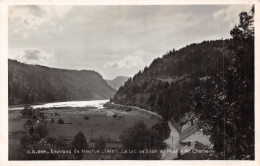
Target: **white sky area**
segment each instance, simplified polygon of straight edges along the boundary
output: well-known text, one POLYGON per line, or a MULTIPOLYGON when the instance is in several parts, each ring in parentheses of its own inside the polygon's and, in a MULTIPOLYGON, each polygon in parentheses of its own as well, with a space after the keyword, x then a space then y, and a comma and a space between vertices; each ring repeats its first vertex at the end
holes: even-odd
POLYGON ((214 40, 224 38, 230 38, 230 31, 239 21, 239 13, 243 11, 249 11, 252 5, 192 5, 188 6, 180 5, 159 6, 155 5, 148 6, 9 6, 8 11, 9 58, 30 64, 38 64, 46 66, 66 69, 93 70, 97 71, 106 79, 112 79, 118 76, 132 76, 150 64, 156 57, 161 57, 168 51, 173 49, 179 49, 195 42, 197 43, 207 40, 214 40))

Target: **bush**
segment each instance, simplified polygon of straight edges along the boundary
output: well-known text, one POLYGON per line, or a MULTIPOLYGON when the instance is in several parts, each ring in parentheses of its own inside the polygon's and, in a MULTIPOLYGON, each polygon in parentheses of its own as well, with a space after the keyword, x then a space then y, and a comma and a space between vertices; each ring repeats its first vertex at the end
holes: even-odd
POLYGON ((45 118, 45 116, 43 112, 40 112, 39 117, 43 119, 45 118))
POLYGON ((128 107, 126 110, 127 112, 132 111, 132 108, 128 107))
POLYGON ((85 116, 84 119, 87 120, 90 118, 87 116, 85 116))
POLYGON ((47 137, 47 142, 52 145, 56 147, 63 148, 67 147, 67 145, 64 141, 64 140, 61 139, 63 138, 59 138, 49 137, 48 139, 47 137))
POLYGON ((34 129, 32 125, 29 129, 29 133, 31 136, 34 132, 34 129))
POLYGON ((122 142, 122 145, 123 149, 129 149, 136 150, 137 153, 130 153, 122 154, 123 159, 128 160, 145 160, 160 159, 160 155, 159 151, 160 147, 163 142, 160 138, 162 136, 158 136, 158 133, 153 130, 148 128, 144 123, 143 121, 136 123, 132 126, 126 129, 119 137, 122 142), (147 149, 155 149, 158 151, 155 153, 141 153, 140 150, 144 150, 147 149))
POLYGON ((40 135, 42 139, 44 137, 48 134, 48 129, 47 128, 44 124, 41 123, 39 124, 35 127, 34 133, 40 135))
POLYGON ((33 108, 30 106, 25 106, 23 110, 20 111, 20 112, 24 118, 25 117, 31 118, 31 117, 33 113, 33 108))
POLYGON ((78 159, 82 159, 83 157, 83 155, 82 150, 87 149, 88 146, 87 143, 84 133, 81 130, 74 138, 72 142, 73 143, 71 143, 74 148, 74 149, 78 150, 79 153, 75 153, 76 158, 78 159))
POLYGON ((151 127, 153 128, 150 128, 158 133, 158 134, 161 138, 161 140, 164 140, 170 137, 170 129, 167 122, 163 122, 159 124, 160 123, 158 123, 151 127))
POLYGON ((117 115, 115 114, 114 113, 113 118, 117 118, 117 115))
POLYGON ((56 121, 53 119, 51 119, 52 124, 54 122, 56 121))
POLYGON ((41 136, 38 134, 34 133, 33 135, 32 133, 31 139, 31 143, 35 143, 41 140, 41 136))
POLYGON ((64 120, 61 119, 61 117, 58 121, 58 124, 64 124, 64 120))
POLYGON ((29 119, 24 123, 24 126, 25 130, 31 129, 29 128, 33 126, 33 121, 29 119))

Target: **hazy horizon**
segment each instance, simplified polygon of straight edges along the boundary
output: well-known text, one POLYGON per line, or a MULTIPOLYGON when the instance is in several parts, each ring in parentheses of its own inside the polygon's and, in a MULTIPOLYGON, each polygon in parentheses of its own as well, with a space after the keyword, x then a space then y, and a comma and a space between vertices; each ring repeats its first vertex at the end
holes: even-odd
POLYGON ((9 38, 9 53, 8 58, 17 60, 24 63, 31 64, 37 64, 50 67, 66 69, 85 70, 93 70, 101 74, 104 79, 113 79, 117 76, 124 76, 131 77, 146 66, 148 66, 155 58, 160 57, 168 51, 174 49, 179 49, 193 43, 199 43, 205 40, 213 40, 230 38, 230 31, 239 20, 238 14, 243 11, 249 11, 252 5, 172 5, 164 6, 154 5, 152 6, 9 6, 9 28, 8 32, 9 38))

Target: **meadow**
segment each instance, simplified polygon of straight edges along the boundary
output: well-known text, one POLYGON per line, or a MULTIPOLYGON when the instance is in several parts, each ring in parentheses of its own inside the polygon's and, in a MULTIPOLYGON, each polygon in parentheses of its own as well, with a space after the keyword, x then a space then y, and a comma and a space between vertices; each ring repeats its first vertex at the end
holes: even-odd
MULTIPOLYGON (((149 128, 161 121, 151 115, 143 113, 139 111, 134 109, 130 111, 121 110, 110 108, 81 107, 72 108, 71 106, 66 108, 52 108, 44 109, 43 111, 48 128, 48 133, 46 137, 62 138, 66 140, 71 141, 76 134, 80 131, 82 131, 88 141, 90 146, 92 146, 91 140, 97 139, 99 136, 103 136, 107 142, 107 147, 116 147, 121 146, 119 136, 123 131, 137 122, 142 121, 146 124, 149 128), (59 119, 63 120, 65 124, 58 124, 59 119)), ((9 160, 18 160, 23 157, 21 154, 21 149, 19 140, 21 135, 23 135, 25 130, 24 125, 27 119, 23 118, 19 110, 9 110, 9 132, 9 160)))

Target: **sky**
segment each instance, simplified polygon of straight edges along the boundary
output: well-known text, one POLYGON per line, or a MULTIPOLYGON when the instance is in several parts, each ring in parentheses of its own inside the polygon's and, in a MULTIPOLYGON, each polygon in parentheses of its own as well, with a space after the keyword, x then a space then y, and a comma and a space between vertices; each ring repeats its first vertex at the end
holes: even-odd
POLYGON ((174 5, 162 6, 154 5, 126 6, 42 6, 9 6, 8 11, 8 58, 17 60, 24 63, 31 64, 37 64, 50 67, 69 69, 86 70, 94 70, 98 72, 106 79, 113 79, 117 76, 127 76, 131 77, 146 66, 149 66, 153 59, 161 57, 168 51, 173 49, 177 50, 190 44, 195 43, 199 43, 205 40, 214 40, 224 38, 230 38, 230 30, 239 23, 239 13, 243 11, 249 11, 252 5, 174 5))

